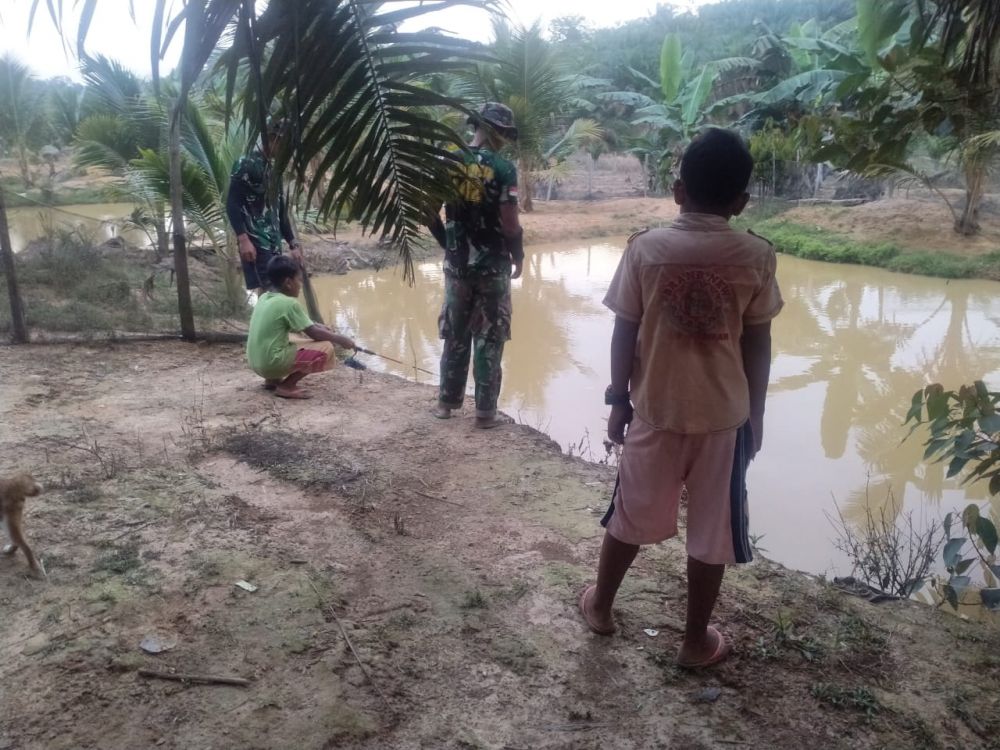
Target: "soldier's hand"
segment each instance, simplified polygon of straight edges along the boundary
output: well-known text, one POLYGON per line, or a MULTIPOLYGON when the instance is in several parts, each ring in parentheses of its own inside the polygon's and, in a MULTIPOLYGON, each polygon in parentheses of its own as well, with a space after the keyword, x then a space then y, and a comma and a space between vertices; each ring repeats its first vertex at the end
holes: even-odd
POLYGON ((522 274, 522 265, 523 261, 515 261, 512 266, 511 279, 518 279, 522 274))
POLYGON ((303 269, 305 265, 304 260, 304 254, 298 241, 293 241, 290 245, 290 249, 289 253, 292 259, 303 269))
POLYGON ((626 426, 632 421, 633 415, 633 409, 631 405, 617 406, 612 407, 608 420, 608 437, 611 442, 617 445, 621 445, 624 443, 626 426))
POLYGON ((256 260, 256 249, 248 234, 242 234, 238 236, 239 248, 239 255, 242 261, 250 263, 254 263, 256 260))

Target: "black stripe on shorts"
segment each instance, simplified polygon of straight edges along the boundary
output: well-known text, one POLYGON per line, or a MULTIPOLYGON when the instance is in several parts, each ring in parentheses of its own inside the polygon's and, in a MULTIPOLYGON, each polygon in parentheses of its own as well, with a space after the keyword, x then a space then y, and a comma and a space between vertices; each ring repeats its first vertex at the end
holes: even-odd
POLYGON ((730 501, 731 531, 736 563, 747 563, 754 559, 749 537, 748 496, 746 482, 746 471, 752 455, 752 444, 754 439, 749 420, 737 431, 735 451, 730 481, 730 501))

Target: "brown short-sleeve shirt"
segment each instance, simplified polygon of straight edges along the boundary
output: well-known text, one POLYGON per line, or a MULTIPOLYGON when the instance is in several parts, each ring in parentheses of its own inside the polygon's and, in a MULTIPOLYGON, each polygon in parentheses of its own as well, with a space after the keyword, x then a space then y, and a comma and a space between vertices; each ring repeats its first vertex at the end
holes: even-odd
POLYGON ((711 214, 684 213, 668 228, 653 230, 634 236, 627 246, 603 303, 624 320, 640 324, 630 386, 636 413, 655 428, 685 434, 699 434, 729 430, 741 425, 749 418, 749 389, 743 366, 740 341, 744 326, 767 323, 780 312, 783 302, 775 276, 777 258, 770 244, 757 236, 733 230, 725 218, 711 214))

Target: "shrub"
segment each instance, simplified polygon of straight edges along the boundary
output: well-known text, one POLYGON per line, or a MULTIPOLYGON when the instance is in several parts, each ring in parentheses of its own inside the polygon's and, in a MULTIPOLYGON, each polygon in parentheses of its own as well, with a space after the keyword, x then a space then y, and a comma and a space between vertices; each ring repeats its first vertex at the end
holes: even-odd
MULTIPOLYGON (((926 443, 925 459, 948 461, 947 477, 953 477, 965 472, 963 482, 982 480, 987 482, 989 494, 1000 496, 1000 393, 990 391, 981 380, 969 385, 964 385, 957 391, 947 391, 939 384, 932 384, 914 394, 905 423, 914 422, 910 435, 922 424, 928 424, 930 435, 926 443)), ((998 533, 995 523, 984 515, 979 505, 971 503, 960 514, 948 513, 944 521, 946 542, 943 549, 943 559, 949 578, 941 589, 945 599, 957 610, 960 594, 972 584, 968 571, 978 561, 986 586, 979 591, 983 605, 992 610, 1000 610, 1000 590, 997 586, 1000 570, 997 560, 998 533), (956 520, 960 520, 962 536, 951 536, 956 520), (967 544, 971 544, 973 555, 965 558, 962 553, 967 544)))

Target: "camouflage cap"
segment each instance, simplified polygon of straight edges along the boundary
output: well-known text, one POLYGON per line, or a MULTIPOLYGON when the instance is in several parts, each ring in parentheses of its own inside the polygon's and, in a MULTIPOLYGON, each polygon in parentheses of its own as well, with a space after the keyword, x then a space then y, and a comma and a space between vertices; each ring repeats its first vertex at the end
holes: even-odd
POLYGON ((496 102, 487 102, 481 109, 479 113, 470 117, 469 122, 476 125, 483 123, 487 124, 499 134, 505 138, 516 141, 518 137, 518 130, 515 124, 512 110, 506 105, 496 102))

